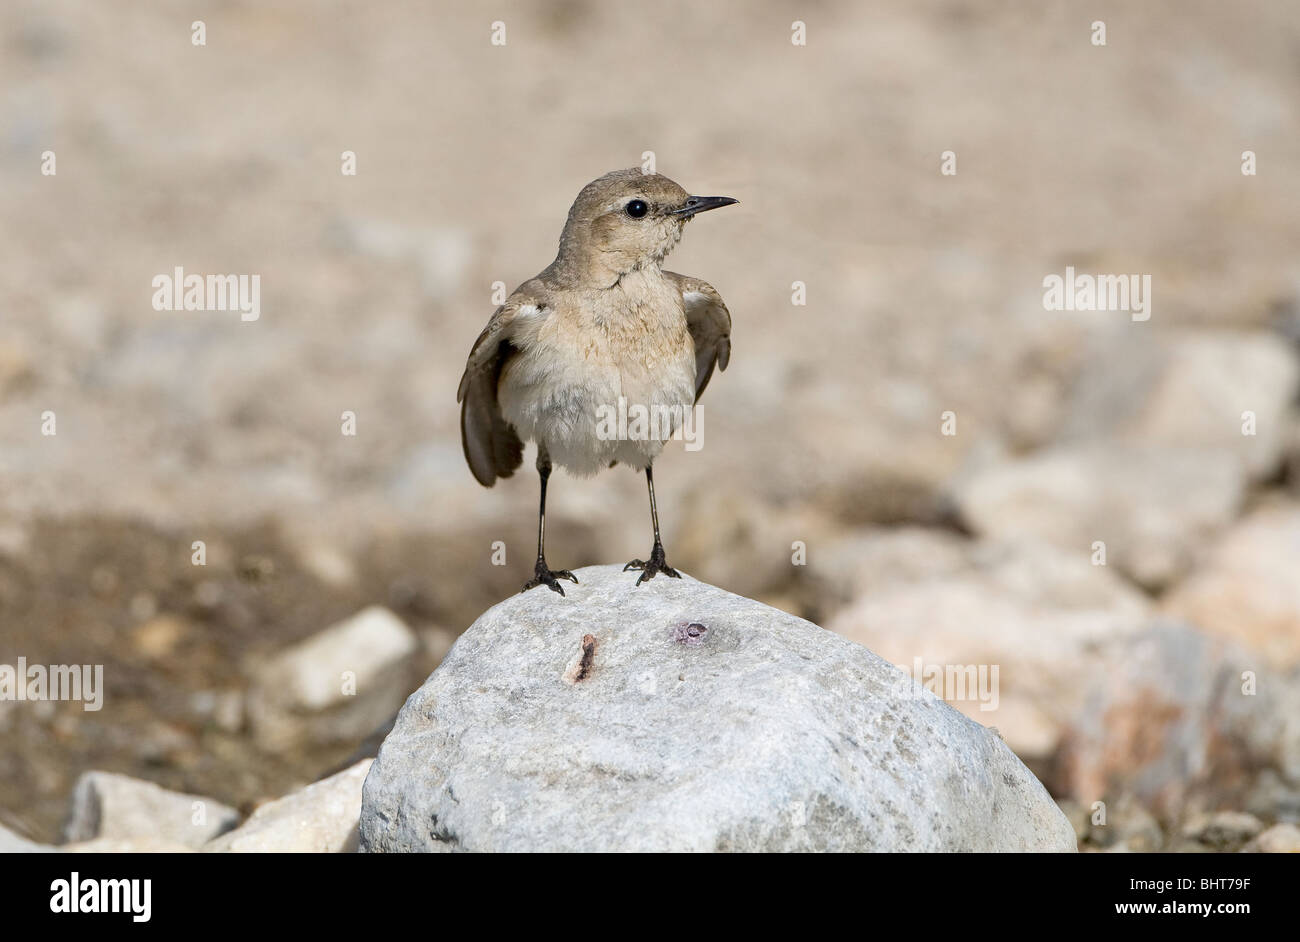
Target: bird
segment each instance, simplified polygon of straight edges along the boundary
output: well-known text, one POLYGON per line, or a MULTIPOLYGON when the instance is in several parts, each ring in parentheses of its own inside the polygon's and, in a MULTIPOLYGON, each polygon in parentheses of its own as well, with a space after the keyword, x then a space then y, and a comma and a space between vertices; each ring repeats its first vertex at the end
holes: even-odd
POLYGON ((668 438, 679 429, 685 412, 696 405, 715 371, 725 371, 731 354, 731 316, 718 291, 706 281, 664 270, 663 261, 680 239, 687 224, 699 214, 739 202, 732 197, 692 195, 666 176, 633 168, 610 172, 584 186, 569 210, 554 261, 536 276, 520 284, 492 316, 472 346, 457 390, 463 451, 474 478, 486 488, 511 475, 523 464, 524 441, 536 442, 540 491, 535 572, 520 592, 544 585, 564 597, 560 580, 579 583, 572 571, 549 569, 545 556, 545 522, 548 479, 555 465, 582 479, 620 463, 646 475, 654 542, 647 558, 629 561, 623 571, 640 571, 636 587, 660 574, 677 579, 681 574, 668 564, 660 533, 652 466, 668 438), (629 416, 635 407, 665 409, 671 428, 659 427, 656 434, 611 436, 599 421, 624 400, 629 416))

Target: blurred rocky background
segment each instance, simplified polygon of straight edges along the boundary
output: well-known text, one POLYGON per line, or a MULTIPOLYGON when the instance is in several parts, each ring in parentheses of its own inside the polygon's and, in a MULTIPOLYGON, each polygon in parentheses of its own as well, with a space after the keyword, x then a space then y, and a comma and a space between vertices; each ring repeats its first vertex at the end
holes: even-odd
MULTIPOLYGON (((699 578, 820 622, 899 664, 999 666, 998 709, 954 697, 954 706, 999 731, 1068 812, 1084 849, 1238 850, 1300 848, 1300 278, 1300 6, 1277 2, 735 2, 455 4, 218 0, 202 5, 11 0, 0 19, 0 664, 104 664, 105 704, 0 702, 0 825, 37 842, 130 838, 110 825, 164 799, 123 775, 212 803, 203 827, 156 840, 198 846, 256 808, 269 819, 305 785, 331 775, 329 814, 344 816, 383 726, 465 627, 529 576, 537 485, 529 470, 487 492, 474 482, 461 458, 454 386, 500 280, 509 290, 550 261, 567 207, 584 182, 654 152, 658 169, 694 191, 738 196, 742 205, 694 223, 669 265, 716 284, 734 314, 734 358, 706 395, 703 450, 669 446, 656 475, 670 561, 699 578), (153 310, 151 279, 174 269, 261 275, 262 316, 153 310), (1042 279, 1070 265, 1080 272, 1151 275, 1152 315, 1044 310, 1042 279), (792 21, 806 22, 807 45, 791 45, 792 21), (356 152, 356 176, 340 173, 342 151, 356 152), (956 153, 956 176, 940 174, 942 152, 956 153), (356 436, 341 435, 341 413, 356 413, 356 436), (57 175, 41 174, 42 152, 56 153, 57 175)), ((564 567, 643 557, 649 537, 642 479, 620 469, 588 482, 552 479, 548 551, 564 567)))

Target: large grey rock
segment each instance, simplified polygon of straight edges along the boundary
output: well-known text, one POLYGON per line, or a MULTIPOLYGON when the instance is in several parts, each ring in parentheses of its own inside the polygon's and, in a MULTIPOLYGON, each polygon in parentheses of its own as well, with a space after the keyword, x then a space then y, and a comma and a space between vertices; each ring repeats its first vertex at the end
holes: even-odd
POLYGON ((962 716, 870 651, 801 619, 691 579, 658 578, 634 589, 636 575, 608 565, 583 569, 565 598, 541 589, 512 597, 478 618, 422 687, 408 699, 366 779, 361 817, 362 848, 371 851, 624 851, 694 850, 1069 851, 1076 848, 1072 827, 1040 784, 992 731, 962 716))
POLYGON ((69 818, 64 830, 65 840, 70 843, 87 842, 96 839, 118 841, 147 839, 195 848, 235 826, 240 816, 236 810, 206 797, 169 791, 153 783, 118 774, 93 770, 82 775, 74 786, 69 818))

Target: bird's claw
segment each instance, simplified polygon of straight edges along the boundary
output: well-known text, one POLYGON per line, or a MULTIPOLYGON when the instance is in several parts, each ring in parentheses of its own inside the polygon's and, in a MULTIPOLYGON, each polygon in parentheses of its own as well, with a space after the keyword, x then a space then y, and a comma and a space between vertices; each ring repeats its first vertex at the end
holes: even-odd
POLYGON ((652 578, 657 574, 662 573, 671 578, 681 578, 680 573, 667 564, 664 548, 661 544, 656 543, 652 550, 649 559, 645 561, 636 559, 628 563, 624 568, 624 572, 631 570, 640 570, 642 574, 634 585, 638 586, 652 578))
POLYGON ((558 582, 559 579, 566 579, 578 585, 578 578, 570 570, 549 570, 543 559, 539 559, 536 565, 534 578, 528 581, 521 590, 521 594, 540 585, 545 585, 553 591, 565 597, 565 592, 558 582))

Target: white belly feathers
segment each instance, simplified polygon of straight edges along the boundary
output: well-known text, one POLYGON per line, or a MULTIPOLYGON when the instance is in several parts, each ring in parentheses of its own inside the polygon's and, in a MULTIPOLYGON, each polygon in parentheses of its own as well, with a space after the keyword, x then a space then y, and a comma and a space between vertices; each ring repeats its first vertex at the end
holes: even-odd
POLYGON ((677 290, 658 272, 625 275, 628 290, 606 289, 577 311, 519 310, 514 341, 517 350, 506 363, 497 391, 504 416, 524 440, 532 439, 547 450, 552 462, 579 476, 591 476, 616 461, 639 470, 650 464, 681 425, 683 412, 694 405, 695 377, 694 350, 677 290))

